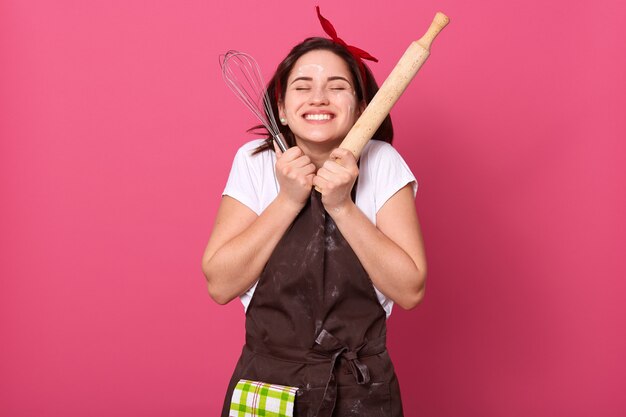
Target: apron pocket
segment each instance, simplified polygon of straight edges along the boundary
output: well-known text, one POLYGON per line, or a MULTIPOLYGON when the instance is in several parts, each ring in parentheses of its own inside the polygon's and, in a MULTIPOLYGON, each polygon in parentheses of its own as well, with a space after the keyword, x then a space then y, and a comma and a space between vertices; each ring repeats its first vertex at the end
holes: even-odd
POLYGON ((337 402, 335 408, 335 415, 342 416, 381 417, 387 417, 391 416, 391 400, 388 382, 373 382, 369 384, 359 385, 339 386, 337 402))
MULTIPOLYGON (((389 386, 388 382, 374 382, 366 385, 342 385, 338 386, 337 399, 333 415, 337 416, 380 417, 391 417, 391 400, 389 386)), ((308 388, 300 388, 296 395, 294 417, 313 417, 321 401, 325 387, 308 388)))
POLYGON ((296 393, 296 396, 294 406, 294 417, 313 417, 316 410, 313 410, 312 407, 311 400, 301 387, 296 393))

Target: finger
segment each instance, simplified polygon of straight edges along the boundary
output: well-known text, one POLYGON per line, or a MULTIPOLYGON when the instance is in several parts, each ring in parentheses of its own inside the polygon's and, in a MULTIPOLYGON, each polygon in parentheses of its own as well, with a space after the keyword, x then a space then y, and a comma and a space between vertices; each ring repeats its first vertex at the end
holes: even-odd
POLYGON ((340 148, 335 148, 331 153, 328 160, 334 161, 343 166, 356 166, 356 159, 352 153, 352 152, 346 149, 340 148))
POLYGON ((283 153, 278 146, 276 140, 274 140, 272 141, 275 152, 277 159, 281 158, 283 153))
POLYGON ((303 167, 301 169, 304 175, 312 175, 316 173, 317 169, 313 163, 306 165, 303 167))
MULTIPOLYGON (((336 181, 341 182, 348 182, 355 179, 358 175, 359 171, 357 166, 343 166, 333 161, 326 161, 322 168, 326 170, 336 181)), ((327 176, 324 176, 328 179, 331 179, 327 176)))
POLYGON ((325 181, 326 183, 330 182, 334 182, 335 176, 333 173, 323 167, 318 170, 316 177, 318 177, 325 181))
POLYGON ((289 162, 294 160, 302 156, 303 154, 302 150, 299 147, 295 146, 290 148, 285 152, 283 153, 282 158, 283 156, 285 162, 289 162))
POLYGON ((299 157, 292 161, 291 160, 291 164, 295 167, 299 167, 298 168, 306 166, 310 164, 312 164, 311 161, 309 157, 305 155, 299 157))
POLYGON ((347 168, 334 161, 330 160, 329 160, 324 163, 324 164, 322 168, 330 172, 331 173, 337 174, 348 171, 347 170, 347 168))
POLYGON ((345 171, 352 175, 358 175, 358 168, 356 159, 351 151, 344 149, 340 148, 336 148, 330 153, 329 160, 325 162, 324 166, 333 172, 337 173, 341 172, 340 168, 345 171))
POLYGON ((324 178, 319 175, 315 175, 312 180, 313 186, 314 186, 322 193, 325 188, 327 189, 328 181, 324 178))
POLYGON ((300 167, 291 166, 291 173, 292 171, 295 176, 306 176, 314 174, 317 170, 317 168, 312 164, 307 164, 306 166, 300 167))
POLYGON ((308 186, 312 188, 313 187, 313 183, 315 175, 313 174, 309 174, 305 177, 307 180, 307 182, 308 186))

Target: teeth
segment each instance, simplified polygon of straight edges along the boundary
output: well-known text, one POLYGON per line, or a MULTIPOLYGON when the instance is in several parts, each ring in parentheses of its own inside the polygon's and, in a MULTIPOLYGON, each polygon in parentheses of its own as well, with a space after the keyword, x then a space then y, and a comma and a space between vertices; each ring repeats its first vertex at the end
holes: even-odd
POLYGON ((329 120, 331 119, 331 115, 329 114, 306 114, 305 117, 306 120, 329 120))

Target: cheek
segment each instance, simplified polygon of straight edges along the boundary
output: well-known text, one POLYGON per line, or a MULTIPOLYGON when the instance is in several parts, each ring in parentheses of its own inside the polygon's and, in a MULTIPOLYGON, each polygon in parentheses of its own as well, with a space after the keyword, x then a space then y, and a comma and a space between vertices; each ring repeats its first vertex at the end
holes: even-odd
POLYGON ((340 91, 335 94, 335 103, 340 106, 348 109, 349 113, 354 113, 357 107, 356 96, 354 92, 348 91, 340 91))
POLYGON ((292 114, 296 112, 299 106, 299 104, 297 100, 292 96, 288 94, 285 98, 283 110, 286 114, 292 114))

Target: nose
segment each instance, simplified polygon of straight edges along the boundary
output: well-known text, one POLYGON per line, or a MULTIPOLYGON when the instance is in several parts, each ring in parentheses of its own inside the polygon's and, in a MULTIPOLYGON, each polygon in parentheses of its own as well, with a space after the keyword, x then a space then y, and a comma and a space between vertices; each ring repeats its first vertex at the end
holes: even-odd
POLYGON ((317 105, 328 104, 328 99, 325 88, 321 87, 313 88, 311 91, 310 103, 313 104, 317 105))

